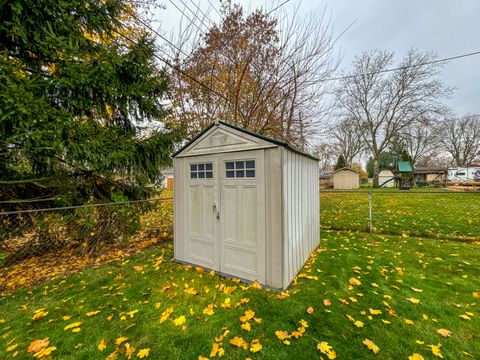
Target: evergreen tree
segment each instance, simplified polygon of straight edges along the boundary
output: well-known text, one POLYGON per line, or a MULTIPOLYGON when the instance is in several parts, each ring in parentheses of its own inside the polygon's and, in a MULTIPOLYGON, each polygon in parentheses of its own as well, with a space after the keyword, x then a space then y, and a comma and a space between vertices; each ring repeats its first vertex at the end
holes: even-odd
MULTIPOLYGON (((396 154, 391 151, 385 151, 380 154, 379 159, 379 169, 380 171, 385 170, 395 170, 396 166, 398 160, 397 159, 396 154)), ((366 170, 370 178, 373 177, 374 173, 373 158, 370 157, 367 161, 366 166, 366 170)))
POLYGON ((148 184, 159 177, 161 167, 169 164, 176 139, 175 133, 162 124, 168 112, 163 103, 170 81, 154 60, 155 51, 154 40, 130 17, 136 10, 128 0, 99 1, 95 0, 13 0, 0 3, 0 200, 53 195, 61 195, 69 203, 81 203, 90 199, 111 198, 113 193, 120 192, 132 196, 145 195, 148 184), (138 126, 139 122, 155 124, 148 135, 141 135, 138 126))
POLYGON ((347 167, 346 161, 343 155, 340 155, 338 158, 336 163, 334 167, 334 170, 337 170, 342 168, 347 167))

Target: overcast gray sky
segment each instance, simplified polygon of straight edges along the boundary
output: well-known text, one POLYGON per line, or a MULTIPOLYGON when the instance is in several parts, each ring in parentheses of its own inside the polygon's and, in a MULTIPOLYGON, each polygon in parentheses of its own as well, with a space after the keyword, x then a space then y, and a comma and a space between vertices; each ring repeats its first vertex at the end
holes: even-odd
MULTIPOLYGON (((449 57, 471 52, 480 51, 480 1, 475 0, 329 0, 302 0, 299 15, 306 16, 311 13, 321 15, 325 5, 332 19, 335 33, 339 34, 355 21, 353 25, 338 42, 338 48, 343 57, 340 70, 349 70, 353 56, 368 50, 379 49, 395 52, 398 60, 412 47, 426 51, 435 50, 440 58, 449 57)), ((446 85, 457 88, 447 104, 459 115, 470 113, 480 113, 480 55, 451 61, 444 66, 441 77, 446 85)), ((177 28, 182 14, 175 8, 169 0, 162 0, 167 9, 156 12, 155 18, 162 22, 161 27, 165 33, 177 28)), ((273 9, 285 0, 237 0, 246 8, 262 7, 268 9, 273 9)), ((192 0, 205 11, 213 4, 219 9, 219 0, 196 0, 192 0)), ((292 11, 301 1, 291 0, 282 6, 282 11, 292 11)), ((191 0, 171 0, 183 9, 182 1, 194 10, 191 0)), ((213 21, 218 21, 218 14, 211 9, 210 16, 213 21)))

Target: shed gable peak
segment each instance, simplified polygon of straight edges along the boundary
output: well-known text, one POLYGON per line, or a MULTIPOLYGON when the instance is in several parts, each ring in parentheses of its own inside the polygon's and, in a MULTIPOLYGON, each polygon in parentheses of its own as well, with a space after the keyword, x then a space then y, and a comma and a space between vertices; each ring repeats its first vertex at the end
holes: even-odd
POLYGON ((261 148, 274 147, 278 145, 276 145, 229 127, 225 126, 222 124, 217 124, 203 134, 184 150, 180 152, 177 156, 190 156, 208 154, 220 152, 242 151, 261 148))

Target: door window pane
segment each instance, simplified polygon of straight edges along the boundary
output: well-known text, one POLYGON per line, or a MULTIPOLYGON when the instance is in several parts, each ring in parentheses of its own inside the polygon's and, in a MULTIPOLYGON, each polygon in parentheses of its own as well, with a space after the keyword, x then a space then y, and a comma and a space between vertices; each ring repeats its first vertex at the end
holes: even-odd
POLYGON ((246 168, 249 169, 254 169, 255 167, 255 161, 253 160, 249 160, 251 161, 246 161, 246 168))
POLYGON ((255 178, 255 160, 247 160, 245 161, 231 161, 225 162, 225 170, 226 170, 225 174, 226 178, 255 178))
POLYGON ((213 177, 213 164, 211 163, 200 163, 196 164, 190 164, 190 175, 191 179, 212 179, 213 177))

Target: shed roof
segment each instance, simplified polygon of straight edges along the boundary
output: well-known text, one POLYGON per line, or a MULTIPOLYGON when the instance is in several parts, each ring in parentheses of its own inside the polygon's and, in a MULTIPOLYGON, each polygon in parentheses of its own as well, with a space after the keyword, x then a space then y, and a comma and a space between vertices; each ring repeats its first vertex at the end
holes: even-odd
POLYGON ((415 167, 414 172, 416 174, 440 174, 445 173, 449 170, 447 168, 433 167, 415 167))
POLYGON ((209 130, 215 126, 221 124, 244 133, 258 138, 267 141, 276 145, 282 146, 294 152, 312 159, 318 161, 318 158, 306 153, 299 150, 293 147, 287 142, 270 137, 251 131, 230 123, 223 121, 214 121, 190 140, 184 145, 180 149, 173 153, 172 157, 176 157, 186 149, 193 143, 202 136, 209 130))
POLYGON ((413 170, 411 163, 407 161, 400 161, 402 162, 398 162, 397 167, 399 172, 412 172, 413 170))
POLYGON ((333 172, 336 173, 342 171, 350 171, 358 174, 359 172, 351 168, 345 167, 338 169, 333 172))

